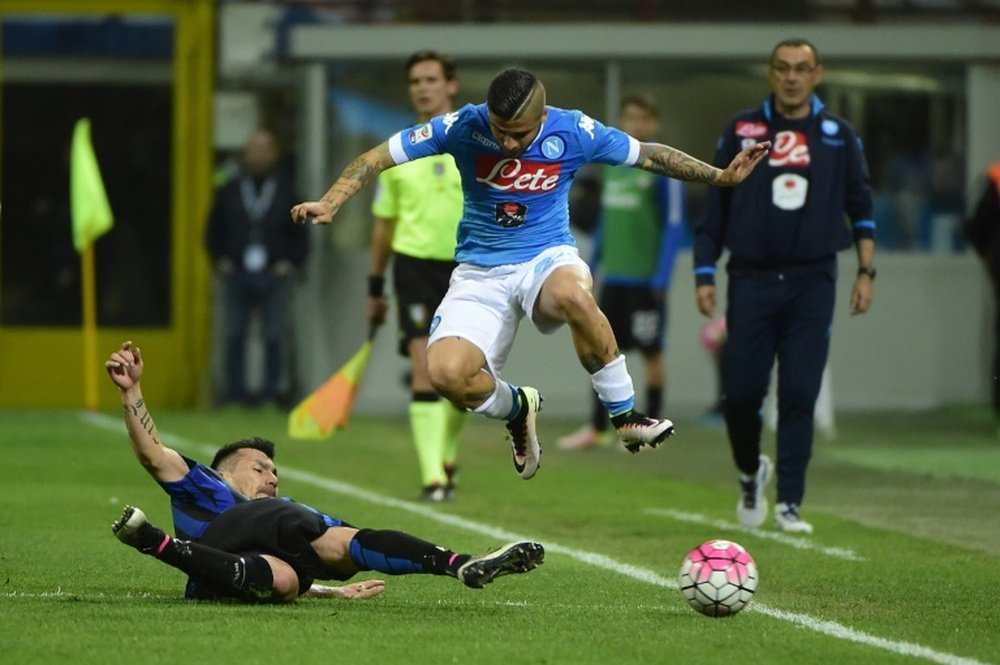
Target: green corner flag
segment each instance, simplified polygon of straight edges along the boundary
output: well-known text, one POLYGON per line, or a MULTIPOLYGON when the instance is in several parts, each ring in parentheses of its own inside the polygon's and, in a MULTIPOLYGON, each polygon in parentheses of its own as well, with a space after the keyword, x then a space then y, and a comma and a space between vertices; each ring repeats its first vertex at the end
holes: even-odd
POLYGON ((73 241, 77 252, 83 252, 89 244, 112 228, 113 224, 113 217, 91 140, 89 119, 81 118, 76 124, 74 129, 71 152, 70 189, 73 241))

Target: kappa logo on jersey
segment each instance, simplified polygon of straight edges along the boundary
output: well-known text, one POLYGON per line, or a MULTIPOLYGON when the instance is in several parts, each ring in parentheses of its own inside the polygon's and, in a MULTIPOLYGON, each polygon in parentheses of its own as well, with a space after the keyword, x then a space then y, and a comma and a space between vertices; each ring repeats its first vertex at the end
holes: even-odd
POLYGON ((456 112, 450 112, 445 114, 442 119, 442 122, 445 128, 445 134, 447 135, 454 124, 458 121, 459 117, 459 112, 455 111, 456 112))
POLYGON ((521 203, 509 201, 507 202, 500 202, 495 205, 496 220, 499 225, 504 228, 512 228, 524 225, 526 220, 527 206, 521 203))
POLYGON ((595 138, 595 121, 585 114, 581 116, 578 126, 589 135, 593 141, 595 138))
POLYGON ((430 123, 425 124, 411 130, 408 134, 408 140, 411 145, 415 145, 429 139, 433 136, 433 129, 430 123))
POLYGON ((477 162, 476 181, 496 190, 503 191, 532 192, 546 192, 554 190, 558 186, 561 170, 561 163, 545 163, 515 158, 501 158, 491 155, 480 155, 477 162))
POLYGON ((744 121, 737 121, 735 128, 735 135, 745 138, 761 138, 767 136, 769 129, 767 123, 762 122, 744 121))
POLYGON ((473 131, 472 136, 473 140, 485 146, 495 150, 499 151, 500 149, 499 145, 493 140, 485 136, 477 131, 473 131))
POLYGON ((771 149, 768 161, 768 165, 780 167, 784 166, 801 167, 810 165, 810 156, 808 143, 805 134, 797 131, 786 130, 778 132, 775 136, 774 143, 771 149))

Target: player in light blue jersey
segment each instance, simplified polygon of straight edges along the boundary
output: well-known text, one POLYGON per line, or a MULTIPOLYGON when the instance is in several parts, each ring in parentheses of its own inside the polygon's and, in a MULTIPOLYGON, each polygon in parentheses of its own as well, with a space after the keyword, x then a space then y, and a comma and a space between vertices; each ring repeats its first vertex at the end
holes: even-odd
POLYGON ((521 319, 526 313, 539 331, 548 335, 564 324, 569 324, 575 349, 626 448, 635 453, 645 445, 655 447, 674 432, 671 421, 648 418, 634 409, 634 387, 609 324, 592 295, 592 278, 586 263, 580 259, 569 228, 568 193, 575 172, 587 162, 631 166, 674 178, 723 186, 739 185, 767 153, 771 144, 762 142, 739 153, 725 169, 716 168, 667 145, 641 142, 578 111, 547 106, 544 86, 533 73, 517 68, 504 70, 490 83, 486 104, 470 105, 399 133, 353 160, 321 199, 292 207, 294 222, 330 223, 343 204, 385 169, 429 155, 451 153, 462 177, 465 210, 458 229, 457 262, 448 293, 433 317, 428 353, 429 370, 435 390, 458 406, 507 422, 515 469, 524 480, 532 477, 539 467, 541 450, 534 423, 543 398, 535 388, 520 387, 499 378, 521 319))

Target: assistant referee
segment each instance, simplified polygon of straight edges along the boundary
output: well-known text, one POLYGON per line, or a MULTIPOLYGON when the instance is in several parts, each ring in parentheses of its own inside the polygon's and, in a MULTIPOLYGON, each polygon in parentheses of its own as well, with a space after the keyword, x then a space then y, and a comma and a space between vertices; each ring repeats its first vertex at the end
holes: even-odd
MULTIPOLYGON (((372 209, 374 217, 369 284, 368 317, 370 325, 384 322, 388 304, 384 292, 385 274, 391 259, 399 327, 399 350, 411 363, 411 398, 409 413, 412 434, 418 458, 422 485, 420 497, 425 500, 440 501, 453 498, 456 484, 458 438, 467 414, 439 397, 432 387, 427 368, 427 343, 431 318, 447 291, 451 274, 457 264, 454 259, 457 227, 463 212, 463 196, 460 176, 451 155, 439 155, 407 163, 381 173, 372 209)), ((426 49, 411 55, 405 63, 411 102, 422 123, 451 112, 458 89, 457 69, 452 57, 426 49)))

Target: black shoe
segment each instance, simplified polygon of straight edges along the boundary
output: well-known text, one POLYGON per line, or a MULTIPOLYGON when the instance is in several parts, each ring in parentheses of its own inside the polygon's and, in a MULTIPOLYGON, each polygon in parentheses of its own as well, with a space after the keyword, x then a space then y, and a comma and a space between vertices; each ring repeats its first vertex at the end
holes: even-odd
POLYGON ((528 572, 543 563, 544 549, 540 543, 525 541, 508 544, 494 551, 481 555, 473 557, 459 568, 456 576, 468 586, 474 588, 482 588, 496 578, 504 575, 528 572))
POLYGON ((158 553, 165 541, 169 539, 166 533, 149 522, 141 509, 127 504, 120 518, 113 523, 111 527, 114 534, 120 541, 133 547, 143 553, 154 555, 158 553))

